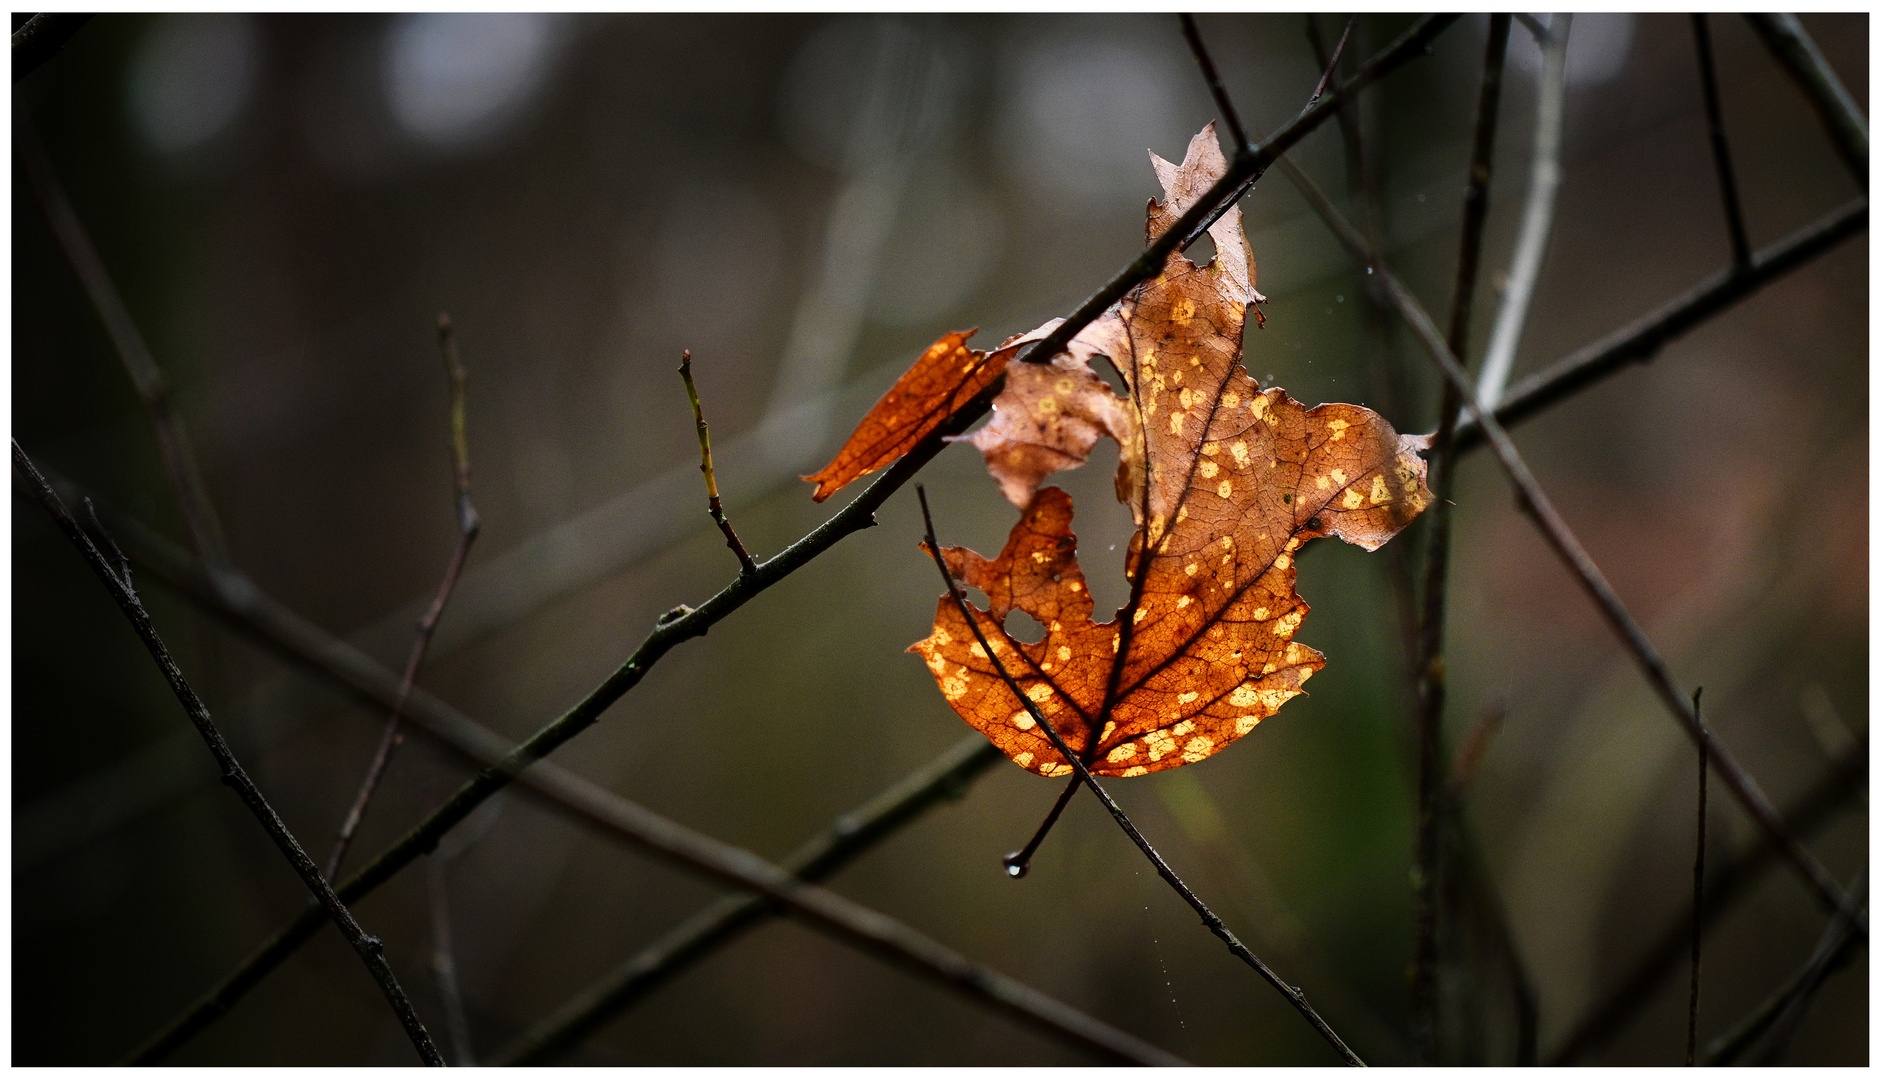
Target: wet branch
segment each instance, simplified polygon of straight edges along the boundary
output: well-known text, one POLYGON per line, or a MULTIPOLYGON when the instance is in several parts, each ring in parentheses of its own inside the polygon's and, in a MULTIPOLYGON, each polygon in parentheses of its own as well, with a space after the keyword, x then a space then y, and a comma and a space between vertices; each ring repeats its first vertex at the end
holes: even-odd
POLYGON ((253 814, 317 900, 316 919, 323 914, 337 926, 377 982, 425 1065, 443 1066, 443 1060, 385 958, 382 940, 365 933, 303 848, 246 773, 168 651, 139 598, 73 518, 16 441, 12 444, 15 471, 27 484, 36 501, 81 552, 133 626, 217 762, 224 784, 232 789, 253 814))
MULTIPOLYGON (((1609 622, 1655 692, 1695 742, 1704 744, 1715 767, 1739 802, 1824 905, 1845 915, 1865 936, 1867 916, 1785 824, 1760 787, 1723 744, 1702 725, 1663 660, 1536 481, 1504 429, 1493 415, 1477 414, 1485 436, 1517 493, 1518 503, 1609 622)), ((1300 189, 1348 250, 1384 282, 1398 310, 1451 385, 1466 393, 1469 379, 1415 296, 1370 250, 1363 239, 1315 186, 1302 175, 1300 189)))
POLYGON ((471 500, 469 457, 465 409, 467 376, 456 347, 449 315, 438 315, 439 344, 450 386, 451 410, 451 448, 459 538, 435 598, 418 623, 399 688, 379 744, 366 775, 336 835, 336 840, 322 871, 329 882, 336 880, 338 869, 389 766, 391 756, 404 739, 398 729, 418 671, 480 529, 481 519, 471 500))
POLYGON ((724 535, 728 546, 739 560, 742 575, 755 572, 756 564, 738 537, 724 512, 716 483, 708 427, 692 375, 690 350, 684 350, 679 371, 684 382, 692 410, 701 451, 700 469, 704 476, 708 494, 708 513, 724 535))
POLYGON ((1314 1010, 1299 988, 1286 983, 1236 937, 1171 868, 1095 778, 1081 756, 1072 751, 1034 700, 1021 691, 981 628, 942 555, 923 487, 916 485, 925 527, 925 545, 943 579, 949 595, 1002 681, 1049 740, 1062 760, 1070 764, 1080 782, 1086 784, 1169 886, 1197 913, 1206 928, 1225 943, 1232 954, 1253 968, 1294 1006, 1322 1037, 1341 1055, 1347 1065, 1363 1067, 1364 1063, 1314 1010))

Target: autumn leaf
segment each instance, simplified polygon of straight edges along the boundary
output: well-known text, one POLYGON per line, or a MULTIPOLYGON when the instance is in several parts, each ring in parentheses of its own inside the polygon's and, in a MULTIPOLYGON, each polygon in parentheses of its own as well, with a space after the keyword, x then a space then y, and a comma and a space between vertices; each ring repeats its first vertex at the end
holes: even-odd
POLYGON ((870 410, 831 462, 818 472, 801 478, 819 485, 811 498, 819 502, 856 479, 893 463, 999 377, 1017 348, 1050 332, 1044 329, 1009 338, 992 354, 966 348, 965 343, 977 330, 948 333, 934 343, 870 410))
MULTIPOLYGON (((1075 339, 1069 352, 1032 373, 1013 370, 998 400, 1000 433, 978 442, 991 471, 1024 514, 996 560, 956 547, 942 553, 958 581, 987 595, 989 608, 967 608, 1016 685, 1098 776, 1133 776, 1202 760, 1244 735, 1291 698, 1326 661, 1317 650, 1292 640, 1309 608, 1295 591, 1294 555, 1307 540, 1333 535, 1373 551, 1428 505, 1422 437, 1399 436, 1380 415, 1359 406, 1329 403, 1309 410, 1278 388, 1262 390, 1239 362, 1246 307, 1259 300, 1237 215, 1224 215, 1212 232, 1219 256, 1201 269, 1180 255, 1075 339), (1137 524, 1125 563, 1131 598, 1110 622, 1096 623, 1084 576, 1076 560, 1070 497, 1057 488, 1034 489, 1050 470, 1087 459, 1095 430, 1120 442, 1119 495, 1130 503, 1137 524), (1088 366, 1100 354, 1116 365, 1130 393, 1119 397, 1088 366), (1005 626, 1014 610, 1046 627, 1041 640, 1027 644, 1005 626)), ((953 708, 1022 767, 1048 777, 1072 772, 980 646, 958 605, 943 596, 930 637, 915 644, 953 708)), ((1210 129, 1203 130, 1180 167, 1155 159, 1166 198, 1149 209, 1152 239, 1226 169, 1210 129)))

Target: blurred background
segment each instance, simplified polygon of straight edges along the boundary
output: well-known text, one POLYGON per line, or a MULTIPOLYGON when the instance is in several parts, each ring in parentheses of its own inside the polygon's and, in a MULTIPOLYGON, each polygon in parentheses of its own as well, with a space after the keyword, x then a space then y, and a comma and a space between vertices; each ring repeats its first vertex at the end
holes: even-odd
MULTIPOLYGON (((15 127, 30 124, 173 390, 236 564, 273 597, 396 669, 456 541, 436 314, 450 312, 468 371, 472 483, 485 526, 419 683, 514 740, 550 721, 616 668, 664 610, 714 593, 737 569, 706 514, 678 356, 690 348, 734 524, 763 558, 828 516, 794 477, 821 465, 879 393, 941 332, 980 326, 980 346, 1068 312, 1140 250, 1151 149, 1172 159, 1215 113, 1173 17, 424 16, 99 16, 15 90, 15 127)), ((1720 733, 1781 807, 1792 807, 1864 743, 1868 702, 1868 237, 1862 231, 1669 347, 1515 431, 1538 476, 1720 733)), ((304 889, 229 792, 144 651, 83 562, 36 508, 13 502, 13 1062, 99 1064, 127 1054, 301 908, 304 889)), ((1450 741, 1502 715, 1462 804, 1478 858, 1472 919, 1500 909, 1505 943, 1471 939, 1444 985, 1453 1060, 1513 1061, 1511 954, 1534 986, 1544 1058, 1606 1001, 1689 904, 1697 771, 1693 749, 1479 453, 1460 475, 1449 634, 1450 741)), ((1114 788, 1170 862, 1373 1063, 1409 1063, 1414 707, 1388 557, 1326 542, 1302 555, 1303 640, 1330 658, 1303 696, 1226 754, 1114 788)), ((905 489, 861 532, 670 656, 557 762, 693 827, 772 858, 968 735, 906 644, 926 635, 939 590, 905 489)), ((1088 796, 1076 799, 1022 882, 1000 872, 1059 790, 1003 762, 835 877, 832 887, 1062 1000, 1201 1064, 1333 1063, 1302 1019, 1201 929, 1088 796)), ((1572 23, 1563 193, 1516 378, 1684 292, 1729 260, 1688 18, 1591 14, 1572 23)), ((732 943, 556 1060, 592 1064, 1081 1064, 1091 1057, 785 919, 732 943)), ((515 792, 440 850, 469 1035, 486 1057, 721 891, 515 792)), ((182 545, 186 537, 148 419, 14 154, 12 431, 36 460, 182 545)), ((1435 427, 1433 369, 1393 322, 1375 333, 1359 277, 1278 171, 1242 201, 1269 321, 1246 338, 1248 370, 1305 401, 1365 401, 1407 432, 1435 427)), ((142 575, 155 622, 265 793, 318 856, 354 794, 385 719, 142 575)), ((1365 122, 1393 263, 1436 313, 1447 309, 1486 17, 1468 17, 1366 97, 1365 122)), ((412 1048, 342 940, 327 930, 173 1060, 180 1064, 410 1064, 412 1048)), ((1801 94, 1736 16, 1711 19, 1726 121, 1753 246, 1771 244, 1859 194, 1801 94)), ((1781 867, 1757 877, 1708 936, 1700 1040, 1723 1033, 1809 958, 1826 917, 1781 867)), ((1269 131, 1296 113, 1319 75, 1302 16, 1208 16, 1198 22, 1250 130, 1269 131)), ((1486 339, 1527 181, 1540 54, 1520 25, 1512 33, 1473 355, 1486 339)), ((464 760, 416 736, 397 755, 350 863, 361 866, 469 775, 464 760)), ((424 873, 409 872, 355 907, 440 1035, 424 873)), ((951 448, 923 472, 944 541, 996 552, 1014 517, 970 448, 951 448)), ((1099 610, 1121 603, 1128 514, 1111 498, 1111 446, 1065 476, 1099 610)), ((1868 1061, 1866 949, 1815 1000, 1787 1060, 1816 1065, 1868 1061)), ((1676 1065, 1684 1053, 1685 971, 1677 965, 1585 1061, 1676 1065)), ((1867 796, 1859 784, 1833 801, 1806 839, 1844 882, 1866 866, 1867 796)), ((1858 101, 1867 101, 1868 19, 1860 14, 1803 20, 1858 101)), ((1339 130, 1329 123, 1293 157, 1357 215, 1339 130)), ((1756 830, 1714 782, 1712 859, 1753 848, 1756 830)), ((1372 54, 1410 19, 1365 16, 1351 51, 1372 54)))

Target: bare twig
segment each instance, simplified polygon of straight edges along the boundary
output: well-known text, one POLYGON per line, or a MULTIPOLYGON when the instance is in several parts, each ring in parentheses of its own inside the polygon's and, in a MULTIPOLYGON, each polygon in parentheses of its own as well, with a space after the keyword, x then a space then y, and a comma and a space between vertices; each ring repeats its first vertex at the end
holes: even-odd
MULTIPOLYGON (((1705 1062, 1707 1066, 1731 1066, 1752 1046, 1767 1035, 1765 1047, 1752 1064, 1778 1064, 1814 998, 1829 977, 1847 964, 1860 940, 1847 920, 1837 915, 1826 928, 1810 958, 1794 976, 1729 1031, 1708 1045, 1705 1062)), ((1868 873, 1864 870, 1851 891, 1865 899, 1868 873)))
POLYGON ((1561 162, 1566 96, 1566 53, 1572 15, 1559 12, 1550 19, 1548 41, 1543 48, 1528 193, 1501 303, 1490 335, 1473 398, 1481 408, 1494 408, 1500 401, 1508 381, 1547 249, 1562 176, 1561 162))
MULTIPOLYGON (((1464 396, 1452 387, 1445 387, 1431 459, 1433 494, 1426 539, 1424 584, 1418 642, 1418 707, 1416 728, 1419 750, 1419 796, 1417 822, 1412 989, 1417 1041, 1424 1064, 1436 1064, 1440 1040, 1438 991, 1441 853, 1444 780, 1442 725, 1446 689, 1443 646, 1452 501, 1455 485, 1453 431, 1464 396)), ((1491 15, 1481 78, 1448 337, 1449 349, 1464 356, 1488 205, 1503 66, 1511 19, 1506 14, 1491 15)))
POLYGON ((88 14, 42 13, 34 14, 11 35, 12 81, 15 86, 26 76, 57 54, 75 33, 93 17, 88 14))
MULTIPOLYGON (((1705 880, 1706 822, 1708 795, 1708 757, 1705 744, 1701 742, 1698 747, 1698 802, 1693 884, 1690 979, 1687 1022, 1686 1066, 1690 1067, 1696 1064, 1703 930, 1701 918, 1705 880)), ((1692 695, 1693 712, 1702 720, 1700 705, 1702 687, 1698 687, 1692 695)))
POLYGON ((61 184, 24 109, 15 108, 14 139, 16 153, 53 232, 105 328, 136 391, 150 417, 181 516, 196 554, 208 565, 220 568, 230 564, 226 541, 180 417, 173 408, 168 385, 61 184))
POLYGON ((398 729, 417 674, 482 524, 471 498, 469 454, 466 419, 467 376, 457 352, 449 315, 439 314, 437 327, 440 347, 450 385, 451 407, 451 447, 459 539, 433 602, 416 627, 399 690, 369 769, 336 834, 336 840, 323 869, 328 881, 336 880, 338 869, 389 766, 391 756, 403 739, 398 729))
MULTIPOLYGON (((1650 361, 1666 346, 1758 290, 1866 228, 1868 221, 1868 200, 1859 197, 1790 236, 1757 252, 1748 271, 1722 270, 1676 298, 1517 382, 1503 395, 1493 414, 1505 428, 1527 420, 1567 397, 1611 375, 1629 364, 1650 361)), ((1475 450, 1485 439, 1475 414, 1465 416, 1456 433, 1459 451, 1475 450)))
POLYGON ((1450 765, 1447 785, 1448 797, 1452 802, 1459 800, 1464 790, 1474 778, 1493 738, 1499 731, 1508 711, 1506 702, 1496 698, 1482 708, 1471 728, 1459 742, 1450 765))
POLYGON ((444 1063, 385 958, 382 942, 362 929, 303 848, 246 773, 171 656, 138 597, 73 518, 16 441, 12 444, 14 467, 29 486, 39 504, 80 551, 137 632, 217 762, 224 784, 233 790, 253 814, 317 900, 316 914, 323 912, 341 931, 377 982, 425 1064, 440 1066, 444 1063))
POLYGON ((1248 949, 1176 874, 1091 773, 1083 758, 1072 751, 1034 701, 1022 692, 987 639, 943 557, 922 485, 915 485, 922 511, 925 530, 925 546, 943 578, 949 595, 1000 678, 1052 744, 1062 760, 1069 763, 1080 781, 1090 788, 1125 833, 1151 863, 1161 878, 1193 909, 1210 932, 1222 940, 1233 955, 1249 965, 1285 997, 1350 1066, 1364 1066, 1363 1062, 1315 1011, 1299 989, 1281 980, 1261 959, 1248 949))
POLYGON ((1064 788, 1031 838, 1022 848, 1003 857, 1002 865, 1008 876, 1015 879, 1024 877, 1029 871, 1030 862, 1081 784, 1081 778, 1074 775, 1064 788))
MULTIPOLYGON (((1202 43, 1193 15, 1184 12, 1179 17, 1184 36, 1203 71, 1204 77, 1214 101, 1230 131, 1237 151, 1249 148, 1249 141, 1237 113, 1213 63, 1202 43)), ((1321 92, 1325 85, 1322 79, 1321 92)))
MULTIPOLYGON (((1694 740, 1705 744, 1714 766, 1739 802, 1774 842, 1807 886, 1831 909, 1844 913, 1865 935, 1866 915, 1790 831, 1753 778, 1718 739, 1699 722, 1659 654, 1540 487, 1502 426, 1489 414, 1477 414, 1485 436, 1517 493, 1518 503, 1609 622, 1655 692, 1694 740)), ((1467 389, 1467 376, 1416 297, 1370 250, 1363 238, 1311 182, 1296 169, 1289 171, 1309 203, 1314 206, 1348 250, 1384 282, 1402 317, 1452 385, 1467 389)))
POLYGON ((1706 13, 1698 12, 1691 15, 1693 31, 1708 129, 1731 245, 1733 267, 1740 270, 1748 268, 1752 255, 1739 198, 1724 125, 1706 13))
MULTIPOLYGON (((882 475, 857 498, 811 532, 748 574, 743 574, 700 606, 661 620, 623 664, 575 706, 484 769, 441 806, 339 888, 340 895, 352 900, 371 892, 426 852, 484 801, 501 790, 526 769, 596 723, 610 706, 640 683, 646 672, 676 645, 705 633, 709 628, 852 533, 874 525, 874 511, 945 447, 951 438, 984 414, 1003 385, 1003 379, 995 381, 882 475)), ((215 989, 164 1028, 135 1058, 148 1064, 161 1058, 219 1016, 307 939, 307 913, 302 913, 223 979, 215 989)))
POLYGON ((703 415, 701 403, 692 376, 690 350, 684 350, 679 371, 684 382, 693 413, 701 454, 700 469, 704 476, 708 494, 708 513, 726 538, 727 544, 739 561, 742 575, 755 572, 756 564, 738 537, 723 510, 718 490, 712 456, 708 425, 703 415))
POLYGON ((1771 14, 1746 14, 1746 18, 1777 61, 1800 86, 1825 126, 1838 153, 1863 191, 1868 189, 1868 123, 1859 106, 1795 15, 1786 13, 1771 14))
POLYGON ((1350 17, 1342 34, 1329 59, 1325 62, 1322 77, 1308 101, 1308 107, 1318 102, 1323 95, 1338 65, 1340 58, 1359 17, 1355 14, 1350 17))
MULTIPOLYGON (((1590 1010, 1546 1062, 1551 1065, 1568 1065, 1582 1060, 1627 1028, 1688 952, 1693 919, 1688 911, 1663 930, 1641 954, 1629 973, 1600 1004, 1590 1010)), ((1866 787, 1868 755, 1865 741, 1843 756, 1799 798, 1784 809, 1783 818, 1801 835, 1811 835, 1826 824, 1866 787)), ((1766 834, 1758 834, 1748 848, 1729 857, 1711 875, 1697 921, 1706 928, 1714 924, 1775 865, 1779 857, 1775 845, 1766 834)))

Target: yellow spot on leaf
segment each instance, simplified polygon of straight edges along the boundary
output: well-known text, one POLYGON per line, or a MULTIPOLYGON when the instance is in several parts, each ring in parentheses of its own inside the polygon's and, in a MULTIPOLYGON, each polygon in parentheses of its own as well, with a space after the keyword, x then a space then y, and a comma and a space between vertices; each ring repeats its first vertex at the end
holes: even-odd
POLYGON ((1144 775, 1149 771, 1146 767, 1140 766, 1134 766, 1125 770, 1121 775, 1126 778, 1144 775))
POLYGON ((1110 751, 1106 757, 1107 761, 1113 764, 1128 760, 1136 756, 1137 749, 1135 744, 1126 743, 1110 751))
POLYGON ((1034 755, 1030 752, 1022 752, 1013 758, 1014 762, 1023 768, 1029 768, 1034 759, 1034 755))
POLYGON ((1244 735, 1251 731, 1259 722, 1259 718, 1248 714, 1235 720, 1235 731, 1237 735, 1244 735))

